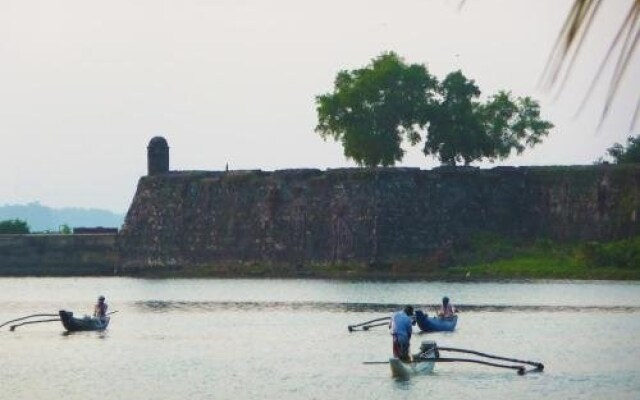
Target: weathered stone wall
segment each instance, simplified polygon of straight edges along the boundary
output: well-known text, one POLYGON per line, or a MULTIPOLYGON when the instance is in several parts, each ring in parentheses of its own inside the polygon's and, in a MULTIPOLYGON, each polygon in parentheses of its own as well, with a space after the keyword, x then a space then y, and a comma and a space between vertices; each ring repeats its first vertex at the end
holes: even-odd
POLYGON ((471 168, 438 168, 430 171, 396 168, 368 169, 309 170, 206 172, 193 171, 175 172, 141 178, 119 239, 123 271, 153 267, 182 267, 215 266, 230 262, 250 263, 254 262, 301 267, 310 263, 365 263, 372 265, 408 261, 436 261, 454 249, 462 247, 474 233, 487 233, 526 238, 545 237, 563 241, 592 239, 607 240, 640 234, 640 167, 603 165, 568 167, 502 167, 486 170, 471 168))
POLYGON ((33 235, 0 235, 0 276, 27 276, 31 275, 44 276, 78 276, 101 275, 113 275, 119 262, 116 244, 116 234, 54 235, 48 234, 37 234, 33 235))

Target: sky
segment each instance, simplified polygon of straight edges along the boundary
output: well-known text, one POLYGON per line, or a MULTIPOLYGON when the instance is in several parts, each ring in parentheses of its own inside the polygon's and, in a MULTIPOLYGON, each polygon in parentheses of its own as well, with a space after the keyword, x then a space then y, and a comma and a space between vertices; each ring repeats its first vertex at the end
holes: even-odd
MULTIPOLYGON (((461 9, 458 0, 111 0, 107 2, 80 0, 0 0, 0 205, 39 202, 47 206, 99 208, 125 213, 134 195, 138 179, 146 174, 146 147, 152 136, 163 135, 169 143, 171 170, 209 170, 236 169, 340 168, 357 166, 343 156, 341 144, 324 140, 314 131, 317 121, 314 97, 331 91, 338 71, 360 68, 385 51, 396 51, 406 62, 423 64, 440 79, 458 68, 479 86, 485 97, 505 88, 517 96, 531 96, 540 102, 543 117, 556 125, 543 144, 499 163, 475 163, 483 168, 501 165, 558 165, 593 164, 613 143, 626 141, 639 90, 638 57, 634 58, 609 115, 597 130, 609 80, 599 81, 583 112, 575 114, 593 76, 632 0, 606 0, 563 91, 559 93, 541 87, 540 81, 546 62, 573 0, 467 0, 461 9)), ((398 166, 429 169, 439 165, 436 159, 424 157, 419 146, 406 148, 406 157, 398 166)))

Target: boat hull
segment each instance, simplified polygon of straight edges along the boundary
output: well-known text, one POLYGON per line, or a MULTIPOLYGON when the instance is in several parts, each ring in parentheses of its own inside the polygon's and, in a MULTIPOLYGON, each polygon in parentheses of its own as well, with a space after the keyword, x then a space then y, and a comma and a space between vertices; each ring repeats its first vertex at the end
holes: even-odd
POLYGON ((86 316, 82 318, 77 318, 73 316, 73 312, 66 311, 64 310, 60 310, 59 313, 61 321, 65 329, 70 332, 83 331, 101 331, 107 328, 107 327, 111 318, 107 317, 103 320, 97 318, 91 317, 86 316))
POLYGON ((437 317, 435 318, 429 317, 419 310, 415 312, 416 322, 421 331, 425 332, 454 331, 456 327, 458 317, 454 316, 450 318, 441 318, 437 317))
POLYGON ((420 375, 424 375, 428 374, 432 372, 434 368, 435 362, 426 361, 414 362, 404 362, 399 359, 395 357, 389 358, 389 365, 390 363, 392 377, 404 380, 410 379, 413 376, 420 375))
POLYGON ((413 362, 404 362, 396 357, 389 358, 389 364, 391 368, 392 377, 400 379, 406 380, 415 375, 425 375, 430 373, 434 370, 435 360, 439 355, 436 342, 432 341, 423 341, 420 346, 420 352, 412 357, 413 362))

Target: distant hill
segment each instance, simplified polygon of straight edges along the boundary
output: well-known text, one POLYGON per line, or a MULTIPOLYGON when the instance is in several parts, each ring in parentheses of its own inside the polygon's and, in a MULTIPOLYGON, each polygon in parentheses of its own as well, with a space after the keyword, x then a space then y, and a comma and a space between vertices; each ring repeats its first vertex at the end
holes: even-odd
POLYGON ((124 214, 118 214, 107 210, 78 208, 63 208, 57 209, 45 206, 37 202, 24 205, 8 205, 0 206, 0 221, 11 219, 20 219, 27 222, 30 228, 31 232, 50 231, 57 232, 61 226, 65 224, 72 228, 77 227, 108 227, 120 229, 124 221, 124 214))

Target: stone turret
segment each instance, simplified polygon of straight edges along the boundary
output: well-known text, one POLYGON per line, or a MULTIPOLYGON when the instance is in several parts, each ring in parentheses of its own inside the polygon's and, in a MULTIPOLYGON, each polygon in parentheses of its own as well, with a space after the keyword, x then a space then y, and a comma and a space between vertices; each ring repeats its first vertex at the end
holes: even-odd
POLYGON ((151 139, 147 148, 148 168, 148 176, 157 175, 167 173, 169 170, 169 147, 164 137, 156 136, 151 139))

